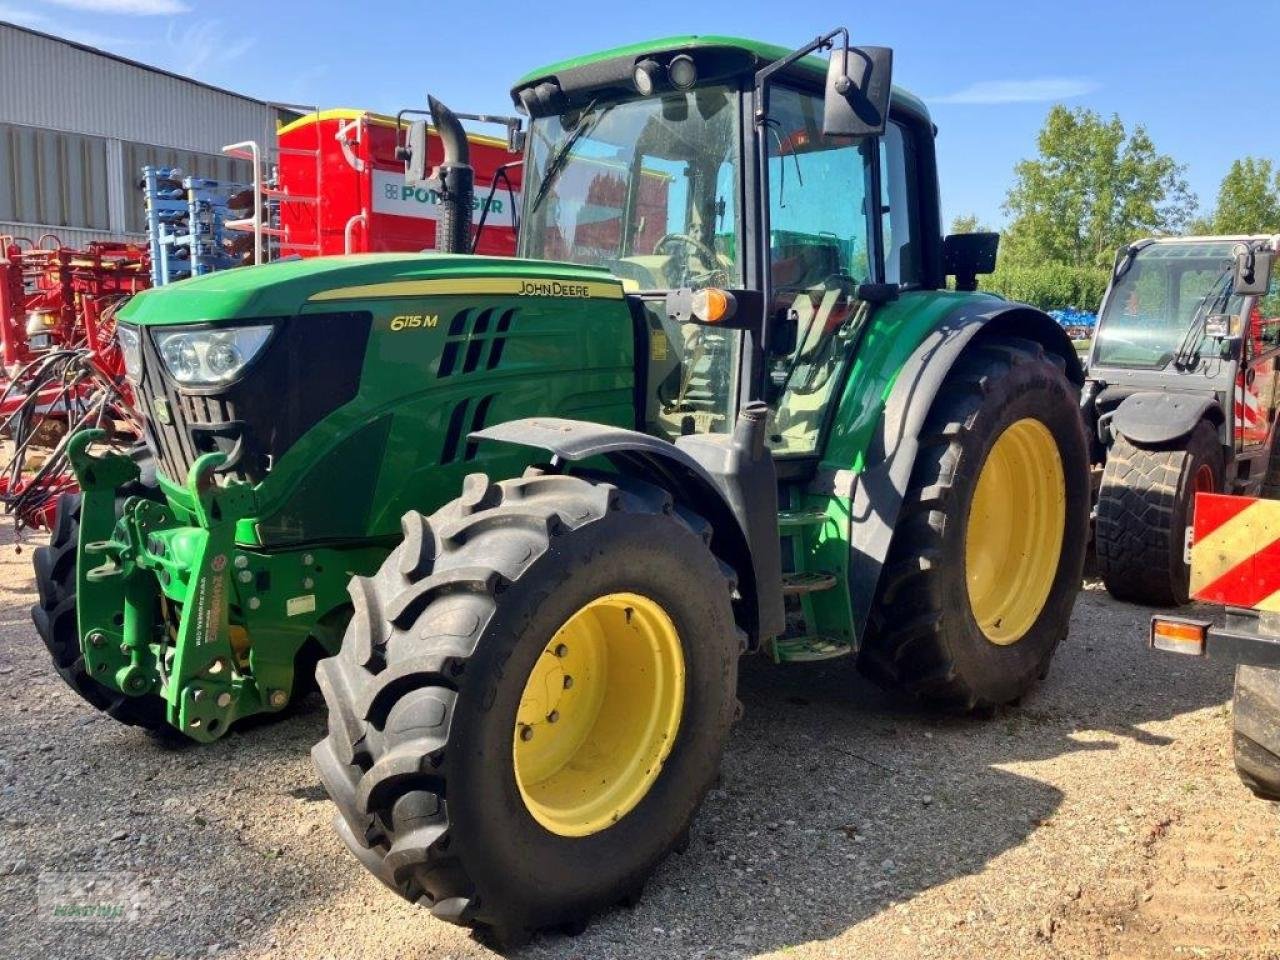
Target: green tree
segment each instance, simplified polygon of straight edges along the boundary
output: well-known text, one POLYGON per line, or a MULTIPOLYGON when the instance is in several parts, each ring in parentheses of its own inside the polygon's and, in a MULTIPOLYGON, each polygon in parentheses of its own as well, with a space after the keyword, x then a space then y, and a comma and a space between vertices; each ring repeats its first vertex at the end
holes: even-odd
POLYGON ((1073 110, 1059 105, 1052 108, 1038 137, 1038 157, 1022 161, 1015 167, 1015 182, 1008 192, 1004 208, 1011 218, 1004 245, 1007 263, 1029 265, 1057 263, 1075 267, 1108 267, 1118 247, 1146 235, 1181 232, 1195 212, 1196 201, 1185 180, 1185 168, 1158 151, 1142 124, 1128 130, 1117 115, 1106 120, 1094 111, 1078 108, 1073 110))
POLYGON ((957 234, 980 233, 992 232, 991 228, 982 223, 976 214, 965 214, 954 217, 951 225, 950 234, 957 234))
POLYGON ((1280 171, 1276 171, 1270 159, 1249 157, 1234 161, 1221 183, 1215 207, 1206 218, 1194 222, 1191 229, 1196 233, 1231 235, 1280 232, 1280 171))

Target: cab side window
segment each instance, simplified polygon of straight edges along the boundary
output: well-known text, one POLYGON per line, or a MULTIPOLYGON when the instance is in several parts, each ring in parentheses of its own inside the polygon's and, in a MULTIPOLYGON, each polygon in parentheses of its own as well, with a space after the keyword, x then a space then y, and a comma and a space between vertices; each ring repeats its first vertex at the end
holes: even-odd
POLYGON ((775 91, 770 113, 771 128, 768 158, 772 303, 767 306, 775 319, 795 332, 795 344, 789 353, 769 356, 770 400, 776 414, 770 432, 770 445, 778 455, 805 455, 814 452, 847 352, 848 337, 864 308, 857 298, 858 284, 874 279, 871 224, 876 205, 869 191, 874 141, 827 138, 822 133, 823 107, 821 95, 779 87, 775 91))
POLYGON ((918 284, 923 281, 920 244, 921 229, 920 224, 918 153, 915 133, 908 127, 896 121, 890 121, 880 145, 881 162, 883 230, 885 254, 885 278, 888 283, 918 284))

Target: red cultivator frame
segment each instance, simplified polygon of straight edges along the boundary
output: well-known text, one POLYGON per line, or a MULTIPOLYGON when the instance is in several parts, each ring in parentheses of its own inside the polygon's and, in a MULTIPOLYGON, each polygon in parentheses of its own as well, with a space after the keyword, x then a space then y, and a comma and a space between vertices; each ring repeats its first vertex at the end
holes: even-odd
POLYGON ((68 249, 48 234, 35 243, 18 238, 0 236, 0 345, 3 349, 4 379, 0 402, 0 433, 13 443, 13 455, 0 476, 0 500, 19 526, 48 527, 58 494, 75 486, 65 461, 65 439, 82 427, 103 426, 126 438, 136 435, 136 425, 114 332, 114 312, 129 296, 151 285, 146 249, 123 243, 91 243, 86 250, 68 249))

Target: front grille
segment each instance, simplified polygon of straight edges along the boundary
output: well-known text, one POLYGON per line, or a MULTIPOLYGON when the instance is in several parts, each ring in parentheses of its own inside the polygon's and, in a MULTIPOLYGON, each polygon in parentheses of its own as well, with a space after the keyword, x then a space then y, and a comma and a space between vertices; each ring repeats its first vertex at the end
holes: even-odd
POLYGON ((142 333, 142 372, 138 392, 147 443, 155 452, 160 472, 176 483, 185 483, 193 463, 204 453, 221 452, 229 457, 221 472, 250 483, 258 483, 305 432, 330 413, 356 396, 371 326, 369 313, 345 313, 283 318, 272 321, 276 329, 265 347, 236 382, 217 388, 182 388, 168 375, 145 327, 142 333))

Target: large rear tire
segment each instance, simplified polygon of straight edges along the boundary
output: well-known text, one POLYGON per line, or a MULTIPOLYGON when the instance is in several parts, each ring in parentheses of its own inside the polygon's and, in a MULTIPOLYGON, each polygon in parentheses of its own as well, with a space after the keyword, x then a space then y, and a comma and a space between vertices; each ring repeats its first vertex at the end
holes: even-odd
POLYGON ((711 529, 656 487, 563 475, 531 476, 494 485, 479 474, 468 478, 462 497, 428 517, 410 512, 403 521, 405 540, 372 579, 356 578, 350 585, 355 611, 339 655, 322 662, 317 676, 330 710, 328 737, 313 749, 314 762, 340 813, 334 825, 357 858, 397 893, 451 922, 477 927, 502 944, 513 945, 538 928, 581 925, 592 912, 635 897, 657 863, 680 842, 717 771, 734 711, 739 642, 731 607, 732 581, 709 548, 711 529))
POLYGON ((1194 428, 1182 449, 1141 449, 1118 435, 1109 450, 1098 497, 1095 546, 1099 573, 1109 593, 1117 599, 1150 606, 1178 606, 1189 602, 1189 569, 1184 557, 1186 528, 1191 522, 1195 493, 1221 490, 1224 470, 1223 453, 1215 427, 1203 420, 1194 428))
POLYGON ((961 711, 992 707, 1016 700, 1047 671, 1050 658, 1066 633, 1082 573, 1088 526, 1089 484, 1087 448, 1074 387, 1065 374, 1062 362, 1033 341, 1005 336, 980 336, 953 366, 931 408, 920 439, 921 446, 880 581, 869 628, 858 659, 859 669, 880 685, 909 693, 940 708, 961 711))
POLYGON ((165 701, 154 692, 133 698, 107 687, 92 677, 85 667, 78 630, 76 597, 77 585, 76 568, 80 521, 81 499, 80 494, 63 494, 58 500, 50 543, 34 550, 33 559, 38 600, 30 609, 36 630, 48 649, 58 673, 73 690, 92 706, 123 723, 167 735, 172 729, 166 720, 165 701))
POLYGON ((1280 670, 1240 665, 1236 672, 1233 706, 1233 750, 1236 769, 1242 782, 1259 798, 1271 801, 1280 801, 1280 670))

